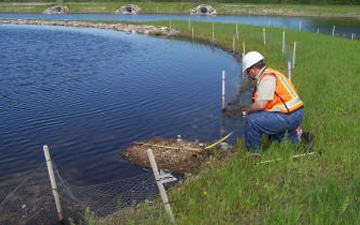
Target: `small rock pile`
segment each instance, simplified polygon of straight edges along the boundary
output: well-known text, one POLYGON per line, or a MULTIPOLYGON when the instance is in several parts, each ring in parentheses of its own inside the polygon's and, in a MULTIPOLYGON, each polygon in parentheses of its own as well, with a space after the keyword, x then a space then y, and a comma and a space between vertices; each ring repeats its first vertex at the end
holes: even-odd
POLYGON ((65 14, 69 12, 67 11, 69 11, 67 6, 61 5, 55 5, 57 6, 53 6, 44 10, 43 13, 44 14, 65 14))
POLYGON ((138 14, 141 10, 142 9, 138 6, 133 4, 129 4, 125 5, 121 7, 113 13, 118 14, 138 14))
POLYGON ((217 13, 216 9, 214 7, 207 5, 200 5, 191 9, 190 10, 190 14, 195 15, 216 15, 217 13))

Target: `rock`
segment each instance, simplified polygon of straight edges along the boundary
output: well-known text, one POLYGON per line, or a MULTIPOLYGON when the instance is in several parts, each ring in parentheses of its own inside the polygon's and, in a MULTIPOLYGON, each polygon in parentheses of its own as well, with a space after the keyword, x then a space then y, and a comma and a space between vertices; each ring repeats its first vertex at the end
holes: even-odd
POLYGON ((42 20, 32 20, 10 19, 0 19, 0 24, 18 24, 41 25, 63 26, 76 27, 83 27, 103 29, 109 29, 126 32, 127 33, 134 33, 150 35, 163 36, 171 36, 178 35, 179 31, 165 27, 159 27, 144 25, 140 25, 118 24, 115 23, 111 24, 98 23, 84 22, 75 21, 55 20, 50 21, 42 20))
POLYGON ((219 149, 223 151, 228 151, 232 149, 232 146, 225 142, 223 142, 219 144, 219 149))
POLYGON ((200 5, 196 7, 191 9, 190 12, 190 14, 195 15, 216 15, 217 13, 215 8, 211 6, 207 5, 200 5))
POLYGON ((69 12, 67 11, 69 11, 67 6, 59 5, 55 5, 57 6, 53 6, 44 10, 43 13, 44 14, 65 14, 69 12))
POLYGON ((128 5, 124 5, 114 12, 116 14, 138 14, 141 10, 142 9, 138 6, 133 4, 126 4, 128 5))

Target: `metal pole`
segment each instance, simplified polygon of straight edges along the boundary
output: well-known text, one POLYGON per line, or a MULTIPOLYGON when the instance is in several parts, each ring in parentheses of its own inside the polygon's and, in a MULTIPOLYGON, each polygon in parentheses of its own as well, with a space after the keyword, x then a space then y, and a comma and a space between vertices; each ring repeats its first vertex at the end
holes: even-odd
POLYGON ((226 109, 225 108, 225 72, 223 69, 222 74, 222 110, 226 109))
POLYGON ((296 41, 294 41, 294 45, 293 58, 293 63, 292 67, 294 70, 295 66, 296 52, 296 41))
POLYGON ((288 61, 288 78, 291 82, 291 63, 292 62, 288 61))
POLYGON ((55 178, 53 169, 52 164, 51 158, 49 153, 49 149, 47 145, 44 145, 43 148, 44 153, 46 161, 48 172, 51 184, 53 194, 56 206, 59 222, 62 224, 64 224, 64 219, 61 205, 60 198, 58 192, 55 178))
POLYGON ((160 192, 160 195, 162 199, 165 209, 169 216, 170 222, 174 224, 175 223, 175 219, 174 219, 169 201, 164 187, 161 181, 160 175, 158 169, 153 153, 151 149, 148 149, 147 152, 148 157, 154 174, 157 184, 158 188, 160 192))

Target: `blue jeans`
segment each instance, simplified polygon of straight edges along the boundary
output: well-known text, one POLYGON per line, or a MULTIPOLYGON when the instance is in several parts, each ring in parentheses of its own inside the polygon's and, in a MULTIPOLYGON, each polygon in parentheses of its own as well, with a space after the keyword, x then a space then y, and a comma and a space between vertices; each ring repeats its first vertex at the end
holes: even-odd
POLYGON ((288 137, 291 142, 295 143, 300 140, 301 135, 295 135, 294 133, 296 129, 300 126, 303 120, 304 114, 304 110, 305 109, 301 108, 291 113, 287 114, 276 112, 272 112, 262 111, 250 114, 245 120, 245 129, 244 133, 245 139, 245 145, 248 150, 252 149, 256 149, 260 148, 262 134, 269 134, 269 141, 281 141, 284 137, 287 130, 288 134, 288 137))

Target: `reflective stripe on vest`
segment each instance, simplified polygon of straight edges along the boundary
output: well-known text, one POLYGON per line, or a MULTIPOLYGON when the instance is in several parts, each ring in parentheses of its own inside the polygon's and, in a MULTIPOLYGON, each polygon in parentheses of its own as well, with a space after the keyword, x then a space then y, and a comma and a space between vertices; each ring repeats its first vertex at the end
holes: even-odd
MULTIPOLYGON (((265 111, 288 113, 289 113, 294 111, 304 105, 298 94, 296 90, 288 78, 280 72, 275 70, 271 68, 266 68, 258 80, 257 85, 258 85, 264 76, 269 75, 275 76, 277 80, 274 96, 274 99, 268 102, 264 110, 265 111)), ((255 90, 254 96, 254 100, 256 101, 257 95, 257 90, 255 90)))

